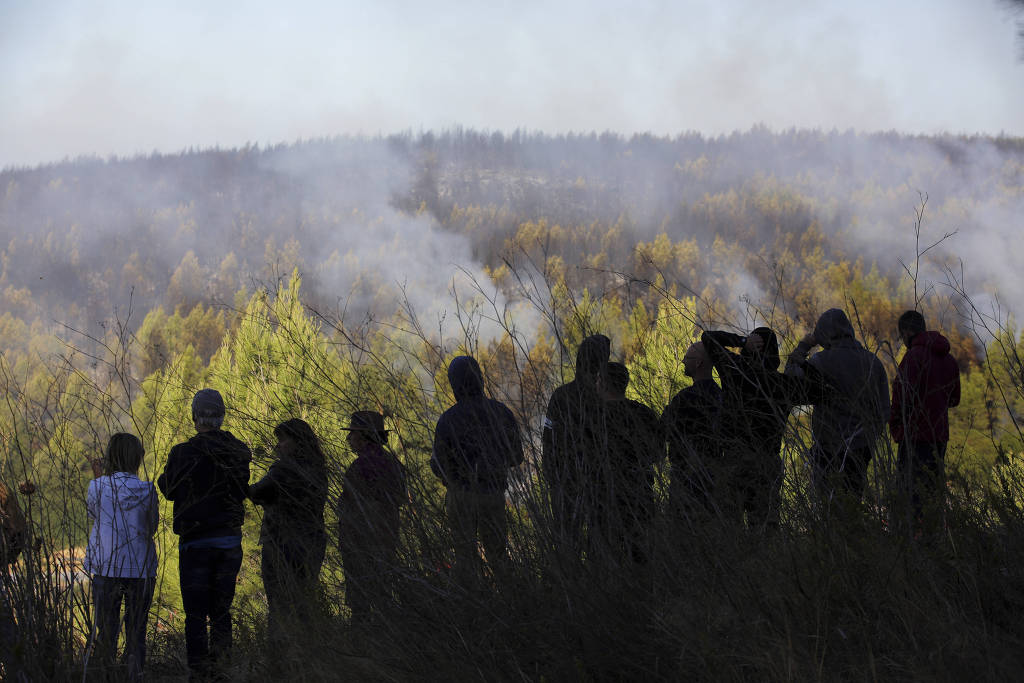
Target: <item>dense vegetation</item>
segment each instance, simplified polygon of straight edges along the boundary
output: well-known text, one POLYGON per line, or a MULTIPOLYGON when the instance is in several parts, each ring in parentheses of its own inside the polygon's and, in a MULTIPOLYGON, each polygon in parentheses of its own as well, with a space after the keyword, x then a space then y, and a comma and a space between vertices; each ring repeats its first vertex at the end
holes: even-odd
MULTIPOLYGON (((48 675, 63 676, 81 666, 82 634, 90 628, 84 595, 52 569, 84 545, 87 462, 117 429, 138 432, 146 446, 145 475, 155 479, 172 444, 190 435, 188 403, 196 387, 216 386, 230 407, 226 427, 254 448, 254 479, 269 463, 273 425, 287 417, 302 416, 322 435, 336 478, 351 459, 340 428, 354 409, 386 410, 394 447, 415 482, 404 520, 401 607, 366 638, 346 629, 338 557, 330 554, 322 576, 325 608, 288 653, 264 654, 255 513, 248 520, 240 588, 238 676, 465 679, 740 678, 800 679, 1008 677, 1020 668, 1024 591, 1021 499, 1022 342, 994 292, 1014 292, 999 239, 1019 228, 1024 202, 1024 140, 754 131, 728 138, 490 135, 467 131, 374 139, 348 139, 123 160, 88 160, 0 173, 2 354, 4 479, 39 484, 27 505, 44 547, 25 566, 47 566, 33 595, 51 608, 33 629, 48 675), (574 347, 587 333, 604 332, 632 373, 631 395, 660 411, 683 385, 682 354, 700 328, 775 326, 786 349, 831 305, 848 310, 862 340, 892 370, 902 351, 893 329, 899 312, 917 306, 950 337, 963 374, 963 403, 954 414, 949 529, 941 538, 912 541, 887 530, 892 448, 875 462, 870 497, 854 514, 825 519, 806 494, 806 414, 794 412, 784 449, 787 466, 784 530, 768 539, 715 523, 696 528, 661 519, 651 529, 652 562, 642 570, 597 556, 579 572, 563 573, 561 552, 545 543, 542 492, 536 479, 539 422, 552 388, 570 378, 574 347), (528 461, 510 495, 515 582, 478 595, 450 584, 441 488, 426 467, 434 422, 453 399, 444 376, 447 360, 466 351, 480 359, 490 392, 511 406, 527 434, 528 461), (982 277, 961 269, 957 254, 991 258, 982 277)), ((182 644, 174 535, 167 506, 158 538, 161 572, 152 630, 155 673, 180 672, 182 644)))

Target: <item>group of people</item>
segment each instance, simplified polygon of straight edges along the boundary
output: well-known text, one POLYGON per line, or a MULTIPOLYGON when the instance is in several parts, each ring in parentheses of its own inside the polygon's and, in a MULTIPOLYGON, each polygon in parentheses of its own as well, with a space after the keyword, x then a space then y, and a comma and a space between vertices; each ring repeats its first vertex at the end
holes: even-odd
MULTIPOLYGON (((667 456, 669 467, 668 508, 673 518, 696 523, 715 517, 765 531, 779 525, 783 474, 782 441, 791 409, 811 404, 811 482, 821 501, 860 499, 887 421, 898 450, 898 467, 914 523, 941 500, 949 408, 959 403, 959 372, 946 338, 927 328, 922 314, 910 310, 898 319, 898 332, 907 349, 890 388, 882 362, 858 342, 846 313, 834 308, 821 315, 813 331, 800 340, 781 373, 778 337, 769 327, 758 327, 747 336, 708 330, 684 352, 684 371, 693 383, 675 395, 660 416, 644 404, 625 398, 630 376, 625 365, 611 361, 611 341, 601 334, 585 338, 578 347, 574 380, 553 391, 543 420, 541 469, 548 525, 535 524, 539 541, 581 560, 602 549, 627 562, 646 562, 645 531, 656 513, 655 468, 667 456)), ((276 459, 264 477, 250 486, 250 447, 222 428, 226 410, 220 393, 204 388, 192 400, 195 436, 172 448, 155 486, 137 477, 145 449, 131 434, 114 434, 88 488, 87 508, 93 522, 84 567, 92 576, 94 612, 93 656, 112 662, 124 601, 125 659, 130 675, 141 677, 145 656, 145 626, 156 578, 157 487, 173 505, 173 529, 179 538, 179 568, 188 666, 199 678, 212 672, 232 645, 231 605, 242 560, 242 530, 246 498, 263 507, 261 571, 267 597, 269 638, 281 638, 287 627, 310 613, 327 544, 324 519, 329 473, 318 437, 305 421, 293 417, 274 428, 276 459)), ((436 422, 430 467, 446 488, 446 511, 454 548, 453 578, 473 586, 488 573, 499 580, 508 566, 506 495, 510 475, 524 460, 521 428, 509 407, 486 395, 482 370, 474 358, 460 355, 449 363, 448 376, 456 402, 436 422)), ((401 506, 407 498, 406 471, 389 447, 383 415, 372 410, 352 413, 346 439, 356 458, 344 472, 338 506, 338 540, 346 582, 346 598, 354 623, 367 620, 390 591, 389 580, 397 564, 401 506)))

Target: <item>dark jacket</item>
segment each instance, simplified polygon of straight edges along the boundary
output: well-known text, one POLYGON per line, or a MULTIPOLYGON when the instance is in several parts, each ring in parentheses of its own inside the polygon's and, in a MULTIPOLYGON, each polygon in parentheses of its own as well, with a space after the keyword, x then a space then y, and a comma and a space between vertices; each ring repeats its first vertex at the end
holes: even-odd
POLYGON ((854 330, 845 313, 839 309, 830 309, 820 316, 814 330, 814 336, 824 349, 807 359, 810 347, 803 343, 799 343, 787 362, 786 375, 813 380, 815 369, 827 380, 816 400, 812 418, 812 435, 815 443, 830 452, 856 449, 873 446, 881 435, 889 410, 888 379, 883 365, 875 355, 863 347, 854 337, 854 330))
MULTIPOLYGON (((721 458, 719 427, 722 405, 722 389, 711 379, 698 381, 677 393, 661 415, 661 426, 668 445, 668 456, 671 469, 670 496, 681 485, 689 481, 690 489, 707 490, 711 484, 709 471, 721 458)), ((680 490, 676 495, 684 493, 680 490)))
POLYGON ((793 382, 777 371, 780 361, 777 338, 774 332, 766 328, 758 328, 751 334, 759 334, 765 342, 762 353, 756 356, 743 351, 739 354, 727 351, 725 347, 744 347, 744 337, 721 331, 703 333, 701 340, 717 371, 722 385, 722 409, 719 430, 723 454, 731 461, 742 460, 778 460, 784 431, 792 404, 793 382))
POLYGON ((9 490, 4 483, 0 480, 0 528, 0 570, 15 562, 23 549, 25 545, 27 533, 27 523, 13 491, 9 490))
POLYGON ((519 428, 512 412, 502 402, 486 397, 479 367, 472 357, 464 356, 453 359, 448 370, 448 376, 457 403, 443 413, 436 426, 430 465, 435 474, 450 488, 477 493, 501 493, 506 489, 508 469, 522 464, 524 457, 519 428))
POLYGON ((604 416, 605 402, 595 385, 580 380, 579 375, 598 373, 608 361, 610 354, 610 340, 602 335, 594 335, 583 340, 578 350, 576 362, 577 378, 555 390, 549 401, 542 431, 542 467, 548 486, 569 497, 577 496, 585 482, 594 480, 593 470, 607 455, 607 435, 604 416))
POLYGON ((901 442, 905 440, 918 443, 946 443, 949 439, 948 408, 957 406, 960 401, 960 381, 958 365, 950 353, 950 344, 944 336, 934 331, 926 331, 914 335, 909 348, 900 363, 892 385, 892 398, 889 422, 890 431, 894 440, 901 442))
POLYGON ((260 536, 261 543, 300 551, 304 549, 317 550, 326 542, 324 511, 327 495, 327 476, 323 459, 317 454, 295 454, 281 457, 273 463, 265 476, 249 488, 249 496, 254 503, 265 507, 260 536))
POLYGON ((244 517, 244 501, 247 495, 251 453, 249 448, 229 432, 221 430, 200 432, 186 442, 178 444, 171 449, 165 468, 157 483, 164 496, 173 502, 173 529, 183 542, 198 539, 241 535, 241 528, 244 517))
POLYGON ((607 401, 606 408, 608 431, 608 450, 607 469, 600 481, 605 487, 606 499, 613 501, 627 518, 646 520, 653 514, 654 500, 654 465, 664 457, 664 439, 657 414, 647 406, 639 402, 624 398, 607 401))
POLYGON ((392 547, 398 540, 400 507, 406 498, 406 479, 404 469, 396 457, 382 447, 378 446, 371 452, 359 455, 348 468, 343 477, 343 488, 339 500, 338 514, 339 522, 339 541, 343 547, 363 546, 379 544, 392 547))

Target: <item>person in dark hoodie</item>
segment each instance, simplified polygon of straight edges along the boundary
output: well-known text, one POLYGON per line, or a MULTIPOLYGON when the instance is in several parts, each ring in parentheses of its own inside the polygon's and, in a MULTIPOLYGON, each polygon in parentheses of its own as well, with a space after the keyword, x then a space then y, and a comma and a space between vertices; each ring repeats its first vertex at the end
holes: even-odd
POLYGON ((288 620, 294 622, 308 617, 315 604, 319 575, 326 548, 324 511, 327 495, 327 478, 324 455, 319 440, 308 423, 296 417, 278 424, 275 429, 277 459, 262 479, 249 487, 249 498, 265 508, 260 535, 262 548, 261 571, 268 602, 268 626, 271 638, 280 643, 284 634, 282 622, 288 620))
POLYGON ((897 444, 898 466, 904 489, 908 492, 915 525, 920 527, 927 507, 939 514, 944 502, 945 476, 944 460, 949 434, 948 409, 960 404, 960 379, 957 361, 950 355, 950 342, 938 332, 928 330, 922 313, 910 310, 902 314, 898 322, 898 334, 907 348, 893 380, 889 425, 892 438, 897 444))
POLYGON ((187 441, 176 445, 171 449, 165 468, 157 483, 164 496, 173 503, 173 530, 179 537, 179 568, 182 600, 185 612, 185 632, 187 660, 194 678, 210 675, 219 660, 229 654, 232 643, 232 628, 230 611, 242 558, 241 529, 244 518, 244 501, 247 495, 251 452, 248 446, 227 431, 221 429, 225 413, 224 401, 218 391, 207 388, 196 393, 192 403, 192 416, 197 434, 187 441))
POLYGON ((396 569, 400 526, 400 507, 407 496, 405 471, 398 459, 386 447, 388 438, 383 415, 373 411, 357 411, 351 415, 347 442, 357 457, 343 474, 343 486, 338 504, 339 544, 345 577, 346 600, 355 624, 364 624, 375 609, 379 611, 390 601, 392 592, 391 579, 396 569))
POLYGON ((457 403, 443 413, 436 425, 430 466, 447 488, 446 507, 454 543, 456 577, 466 586, 480 577, 480 558, 476 548, 478 537, 483 547, 488 563, 497 576, 503 573, 507 557, 507 531, 505 495, 509 470, 521 464, 524 458, 519 426, 511 410, 502 403, 485 395, 481 369, 476 360, 468 356, 460 356, 453 359, 448 368, 448 377, 457 403))
POLYGON ((557 388, 550 398, 543 424, 542 437, 542 469, 549 492, 552 512, 552 532, 557 545, 578 557, 582 554, 584 526, 594 524, 596 502, 592 484, 600 464, 607 454, 607 438, 604 413, 604 400, 600 393, 597 383, 610 357, 610 339, 603 335, 592 335, 582 341, 577 351, 575 379, 557 388))
POLYGON ((630 378, 628 368, 621 363, 609 362, 599 380, 599 386, 606 401, 605 408, 608 433, 608 456, 604 462, 606 468, 598 474, 599 493, 601 498, 598 502, 599 524, 613 552, 641 564, 647 560, 647 537, 655 509, 654 484, 655 478, 654 465, 664 457, 664 439, 657 414, 646 405, 625 397, 630 378))
POLYGON ((661 426, 667 440, 670 469, 669 502, 672 516, 678 519, 703 518, 717 509, 716 486, 720 486, 722 461, 718 430, 722 405, 722 391, 712 376, 712 361, 702 342, 695 342, 687 350, 683 359, 685 375, 693 380, 693 384, 679 391, 672 399, 661 416, 661 426))
POLYGON ((701 341, 719 375, 722 385, 722 411, 719 431, 724 464, 727 469, 723 507, 725 512, 741 520, 745 512, 748 527, 760 529, 773 529, 779 525, 783 465, 780 454, 783 434, 792 404, 787 379, 777 371, 780 361, 777 336, 769 327, 758 327, 747 337, 723 331, 707 331, 702 334, 701 341), (739 355, 726 348, 741 348, 739 355))
POLYGON ((820 494, 828 498, 837 491, 861 498, 865 489, 867 469, 882 433, 889 410, 888 380, 884 367, 878 358, 855 339, 853 327, 844 311, 834 308, 826 311, 820 316, 813 331, 801 339, 787 361, 785 375, 806 379, 819 385, 811 422, 812 443, 811 458, 813 484, 820 494), (809 350, 820 344, 823 350, 808 358, 809 350))

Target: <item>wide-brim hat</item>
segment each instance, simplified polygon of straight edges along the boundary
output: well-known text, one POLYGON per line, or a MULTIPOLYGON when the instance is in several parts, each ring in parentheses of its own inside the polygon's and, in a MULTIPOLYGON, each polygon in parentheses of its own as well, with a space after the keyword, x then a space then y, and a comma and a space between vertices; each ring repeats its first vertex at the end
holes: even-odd
POLYGON ((384 424, 384 417, 381 413, 373 411, 357 411, 351 414, 349 426, 341 428, 345 431, 355 431, 368 433, 376 436, 382 441, 386 440, 386 436, 389 430, 385 429, 384 424))

